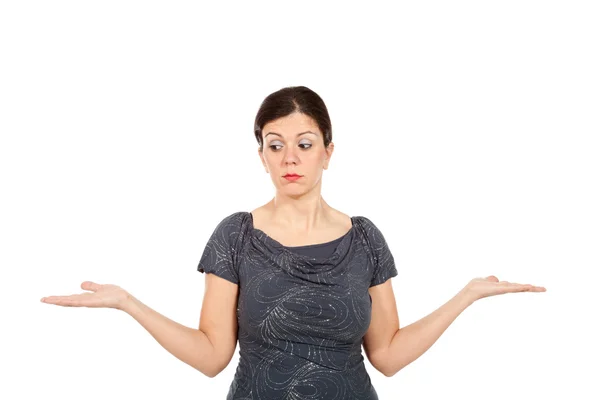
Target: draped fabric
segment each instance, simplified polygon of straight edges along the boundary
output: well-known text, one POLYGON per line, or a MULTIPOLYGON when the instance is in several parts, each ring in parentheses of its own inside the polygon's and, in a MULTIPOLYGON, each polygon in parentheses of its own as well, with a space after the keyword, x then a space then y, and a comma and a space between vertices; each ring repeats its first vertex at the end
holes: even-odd
POLYGON ((364 358, 361 351, 362 342, 371 320, 371 299, 367 288, 382 283, 398 274, 392 254, 381 232, 370 219, 362 216, 351 217, 353 227, 336 241, 335 250, 322 257, 316 250, 322 244, 303 246, 297 249, 284 246, 261 230, 254 228, 251 212, 240 211, 227 216, 218 224, 207 243, 198 265, 198 271, 211 273, 239 285, 237 316, 238 320, 239 362, 226 400, 274 400, 278 399, 303 400, 374 400, 378 398, 364 365, 364 358), (311 246, 315 247, 314 252, 308 251, 311 246))

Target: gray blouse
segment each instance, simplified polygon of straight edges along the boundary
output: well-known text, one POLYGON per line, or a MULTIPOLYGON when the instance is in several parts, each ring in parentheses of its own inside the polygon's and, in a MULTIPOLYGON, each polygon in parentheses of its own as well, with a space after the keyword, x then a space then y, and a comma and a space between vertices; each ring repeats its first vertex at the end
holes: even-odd
POLYGON ((329 242, 310 245, 298 246, 285 246, 287 249, 296 253, 317 258, 321 257, 322 258, 328 257, 332 255, 337 247, 337 246, 344 236, 343 236, 329 242))
POLYGON ((331 242, 305 246, 284 246, 254 226, 251 212, 241 211, 227 216, 217 225, 205 247, 197 268, 201 272, 211 273, 239 285, 237 316, 238 322, 239 362, 226 399, 231 400, 321 399, 334 400, 377 400, 378 397, 365 368, 361 347, 371 319, 371 299, 367 288, 382 283, 398 274, 392 254, 382 234, 372 221, 362 216, 351 217, 352 226, 346 234, 331 242))

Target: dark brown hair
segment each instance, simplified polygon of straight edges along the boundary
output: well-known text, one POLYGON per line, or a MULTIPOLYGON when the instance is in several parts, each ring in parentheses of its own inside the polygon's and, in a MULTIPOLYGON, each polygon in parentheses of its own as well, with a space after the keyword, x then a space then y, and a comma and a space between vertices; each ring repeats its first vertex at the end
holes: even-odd
POLYGON ((301 113, 310 117, 315 121, 323 135, 324 144, 326 149, 332 139, 332 129, 329 114, 325 104, 321 97, 315 92, 304 86, 294 86, 292 87, 286 87, 270 94, 262 102, 255 119, 254 134, 259 145, 261 151, 263 151, 262 130, 266 124, 279 118, 287 116, 295 112, 301 113))

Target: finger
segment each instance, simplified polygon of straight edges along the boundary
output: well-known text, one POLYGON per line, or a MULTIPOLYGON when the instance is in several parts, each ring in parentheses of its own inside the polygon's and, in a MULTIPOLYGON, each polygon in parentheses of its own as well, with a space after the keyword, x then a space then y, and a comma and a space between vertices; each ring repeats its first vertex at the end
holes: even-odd
POLYGON ((543 287, 541 287, 529 284, 522 284, 524 285, 519 285, 521 289, 520 291, 527 292, 543 292, 547 290, 543 287))
POLYGON ((497 284, 504 293, 519 292, 528 291, 531 287, 531 285, 526 285, 510 282, 509 282, 504 281, 497 284))
POLYGON ((43 297, 41 301, 48 304, 61 305, 66 305, 69 303, 69 299, 65 296, 50 296, 48 297, 43 297))
POLYGON ((100 287, 100 285, 96 283, 89 281, 84 281, 81 285, 81 287, 82 289, 91 291, 96 292, 100 287))
POLYGON ((69 296, 47 296, 49 297, 44 297, 42 300, 43 302, 49 304, 62 305, 66 305, 69 301, 69 296))
POLYGON ((523 290, 521 291, 536 292, 543 292, 547 290, 544 287, 532 285, 533 284, 516 284, 516 283, 512 285, 516 285, 520 286, 523 290))
POLYGON ((63 296, 51 296, 43 298, 41 301, 48 304, 53 304, 63 306, 85 306, 90 303, 88 302, 90 294, 77 294, 79 295, 63 296))
POLYGON ((532 286, 530 290, 530 291, 535 292, 545 292, 546 290, 546 288, 544 287, 536 286, 532 286))

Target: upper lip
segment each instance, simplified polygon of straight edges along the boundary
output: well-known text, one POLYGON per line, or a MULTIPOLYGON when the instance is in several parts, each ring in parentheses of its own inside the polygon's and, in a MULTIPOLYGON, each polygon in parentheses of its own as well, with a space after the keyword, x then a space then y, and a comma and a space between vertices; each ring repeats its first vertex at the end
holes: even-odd
POLYGON ((284 175, 284 177, 289 176, 302 176, 295 173, 288 173, 284 175))

